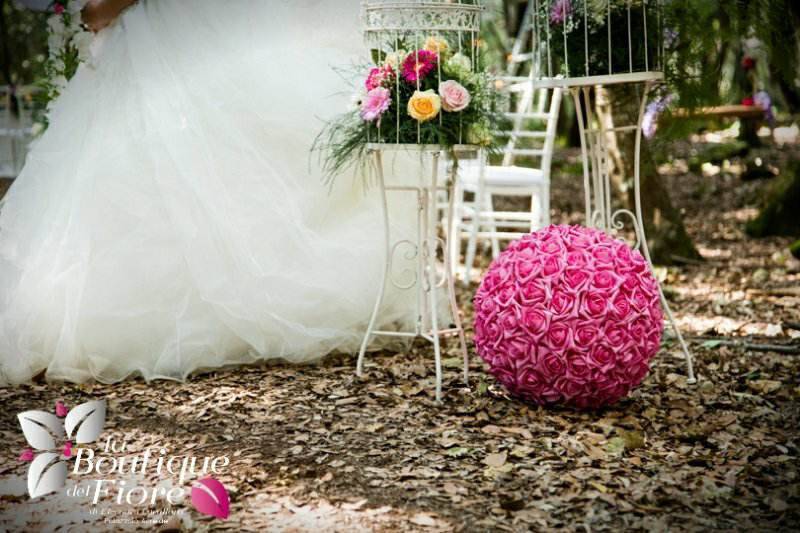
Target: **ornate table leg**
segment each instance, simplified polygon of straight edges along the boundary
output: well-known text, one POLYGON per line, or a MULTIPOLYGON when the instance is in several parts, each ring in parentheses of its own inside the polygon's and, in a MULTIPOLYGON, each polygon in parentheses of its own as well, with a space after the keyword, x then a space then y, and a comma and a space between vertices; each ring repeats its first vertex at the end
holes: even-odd
POLYGON ((366 349, 374 330, 378 313, 384 297, 386 285, 391 267, 391 257, 392 253, 390 241, 387 196, 383 171, 382 154, 380 150, 372 150, 375 160, 376 171, 380 189, 383 225, 384 229, 384 243, 385 247, 384 262, 384 266, 381 277, 380 287, 368 326, 360 347, 357 363, 357 376, 363 376, 363 365, 366 349))
POLYGON ((463 377, 465 385, 469 385, 469 356, 463 327, 455 293, 455 266, 458 260, 458 247, 460 242, 456 233, 461 229, 454 224, 455 214, 455 199, 457 194, 462 194, 457 189, 457 166, 453 165, 447 183, 448 205, 447 209, 446 232, 445 269, 446 279, 451 311, 454 323, 458 331, 459 341, 463 359, 463 377))
MULTIPOLYGON (((580 96, 581 88, 571 89, 579 127, 584 178, 586 219, 588 225, 595 226, 608 232, 622 229, 624 225, 620 218, 625 215, 630 218, 633 224, 636 237, 634 248, 640 248, 652 271, 653 267, 644 230, 640 192, 640 159, 642 124, 647 98, 653 83, 646 82, 636 125, 614 127, 614 131, 626 132, 635 131, 634 189, 635 205, 635 213, 625 209, 611 210, 611 188, 605 139, 607 131, 602 123, 598 129, 592 127, 592 106, 589 86, 582 88, 584 98, 582 104, 580 96), (584 122, 584 107, 587 123, 584 122)), ((678 340, 685 357, 687 369, 687 383, 696 384, 692 356, 676 322, 659 282, 658 287, 661 302, 671 326, 678 340)))

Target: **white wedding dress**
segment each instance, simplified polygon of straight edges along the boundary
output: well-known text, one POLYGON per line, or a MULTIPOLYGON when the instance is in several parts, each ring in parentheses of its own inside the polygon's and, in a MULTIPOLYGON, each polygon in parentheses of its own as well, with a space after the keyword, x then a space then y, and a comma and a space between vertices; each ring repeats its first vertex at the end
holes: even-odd
MULTIPOLYGON (((382 238, 376 191, 361 188, 358 176, 340 176, 332 194, 322 184, 316 156, 308 152, 325 119, 343 111, 350 101, 347 85, 332 67, 352 65, 364 52, 358 27, 359 0, 142 0, 96 37, 92 61, 82 67, 52 109, 50 126, 31 151, 25 167, 0 207, 0 383, 21 383, 45 369, 48 379, 117 381, 130 376, 183 379, 194 370, 270 358, 309 361, 336 350, 357 350, 375 301, 382 265, 382 238)), ((404 295, 394 294, 381 315, 384 322, 397 320, 410 309, 404 295)))

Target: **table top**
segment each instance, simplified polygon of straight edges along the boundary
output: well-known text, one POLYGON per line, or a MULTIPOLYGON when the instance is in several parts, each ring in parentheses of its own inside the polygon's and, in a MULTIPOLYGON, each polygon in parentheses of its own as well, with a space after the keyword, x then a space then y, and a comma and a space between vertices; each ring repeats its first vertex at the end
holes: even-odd
MULTIPOLYGON (((432 153, 446 151, 451 149, 445 146, 436 144, 390 143, 367 143, 367 150, 384 151, 405 151, 428 152, 432 153)), ((452 150, 456 152, 476 152, 483 147, 476 145, 462 144, 452 146, 452 150)))

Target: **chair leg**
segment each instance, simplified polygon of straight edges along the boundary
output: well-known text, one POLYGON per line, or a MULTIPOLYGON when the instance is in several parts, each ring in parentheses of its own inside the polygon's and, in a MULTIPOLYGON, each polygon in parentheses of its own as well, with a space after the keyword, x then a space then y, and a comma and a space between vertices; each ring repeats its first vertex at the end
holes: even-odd
MULTIPOLYGON (((499 244, 499 240, 495 234, 491 238, 491 244, 492 256, 494 260, 499 256, 500 250, 499 244)), ((493 196, 490 192, 486 196, 486 204, 485 209, 490 212, 494 212, 493 201, 493 196)), ((493 218, 487 223, 493 233, 497 233, 497 222, 493 218)))
POLYGON ((542 219, 542 228, 551 225, 550 208, 550 184, 548 179, 542 186, 541 195, 542 219))
POLYGON ((463 202, 463 192, 457 182, 453 187, 453 200, 452 207, 453 211, 450 226, 448 229, 448 243, 450 247, 450 260, 451 274, 455 280, 457 269, 459 264, 462 238, 461 234, 463 222, 462 204, 463 202))
POLYGON ((470 222, 470 228, 464 264, 465 267, 463 283, 465 287, 469 286, 471 279, 471 275, 475 260, 477 245, 477 234, 480 228, 480 214, 482 203, 481 195, 479 191, 474 199, 472 219, 470 222))
POLYGON ((538 189, 531 194, 530 201, 531 202, 530 209, 530 232, 532 233, 541 228, 542 218, 543 218, 542 211, 542 203, 540 193, 538 189))

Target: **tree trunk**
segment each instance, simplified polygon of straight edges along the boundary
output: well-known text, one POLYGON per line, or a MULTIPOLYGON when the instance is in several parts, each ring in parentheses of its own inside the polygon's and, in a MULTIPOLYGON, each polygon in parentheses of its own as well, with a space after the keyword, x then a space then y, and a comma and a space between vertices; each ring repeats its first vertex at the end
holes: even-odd
POLYGON ((778 235, 800 237, 800 218, 798 214, 800 210, 800 161, 795 161, 788 165, 777 179, 768 192, 763 207, 758 216, 746 224, 746 232, 753 237, 760 237, 778 235))
MULTIPOLYGON (((681 213, 672 204, 668 191, 658 175, 655 163, 647 145, 643 139, 640 155, 640 182, 644 229, 653 262, 661 264, 673 264, 701 258, 685 228, 681 213)), ((595 110, 599 121, 607 128, 614 127, 615 123, 620 126, 637 124, 640 99, 642 88, 636 85, 620 84, 597 90, 595 110)), ((633 184, 634 170, 635 136, 633 132, 611 133, 606 137, 613 185, 626 201, 626 208, 633 210, 635 201, 633 184)))

